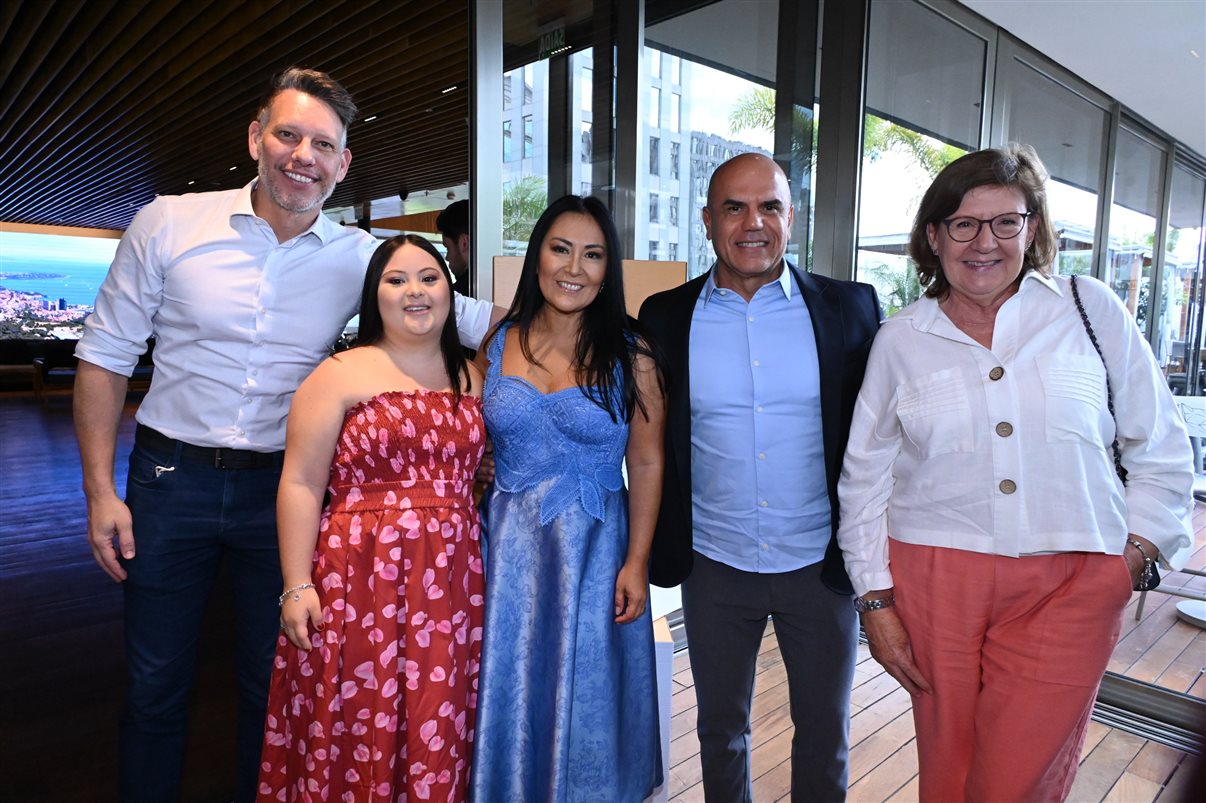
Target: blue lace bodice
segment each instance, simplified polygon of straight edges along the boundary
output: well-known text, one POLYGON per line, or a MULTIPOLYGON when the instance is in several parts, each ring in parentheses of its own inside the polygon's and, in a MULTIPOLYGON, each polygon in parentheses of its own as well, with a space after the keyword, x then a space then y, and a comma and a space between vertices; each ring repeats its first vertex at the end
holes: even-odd
POLYGON ((621 464, 627 446, 628 426, 625 421, 613 422, 609 414, 575 386, 544 395, 524 378, 502 374, 502 358, 508 324, 502 325, 486 350, 489 363, 483 395, 483 413, 493 442, 496 467, 495 484, 499 490, 512 493, 526 490, 552 477, 558 478, 541 502, 540 521, 545 526, 577 500, 588 514, 602 522, 604 518, 604 495, 622 490, 621 464))

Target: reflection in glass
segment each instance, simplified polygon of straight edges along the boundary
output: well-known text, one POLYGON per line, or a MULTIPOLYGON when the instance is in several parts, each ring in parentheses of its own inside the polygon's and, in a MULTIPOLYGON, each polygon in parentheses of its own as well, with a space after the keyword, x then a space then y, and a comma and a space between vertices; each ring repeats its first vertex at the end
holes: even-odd
POLYGON ((1059 254, 1054 270, 1061 275, 1086 274, 1092 271, 1098 200, 1102 187, 1101 169, 1108 114, 1105 110, 1019 60, 1009 61, 1006 79, 1007 140, 1031 144, 1052 176, 1048 184, 1048 203, 1053 224, 1059 235, 1059 254))
MULTIPOLYGON (((671 259, 687 261, 690 278, 709 270, 715 257, 702 225, 701 215, 711 174, 720 163, 741 152, 755 151, 770 155, 774 146, 774 83, 779 1, 775 0, 722 0, 652 24, 646 30, 644 55, 651 107, 643 117, 640 144, 651 148, 635 181, 638 210, 655 195, 660 207, 655 221, 648 215, 637 215, 634 247, 636 259, 671 259)), ((802 49, 797 58, 809 58, 802 49)))
POLYGON ((504 76, 504 85, 523 86, 523 101, 504 109, 503 135, 503 255, 521 255, 526 252, 527 241, 536 220, 547 204, 547 143, 548 61, 538 61, 507 72, 504 76), (514 141, 521 136, 520 144, 514 141))
POLYGON ((871 6, 869 38, 866 110, 864 132, 856 278, 875 285, 885 312, 889 316, 920 297, 921 290, 915 270, 906 254, 912 223, 922 196, 942 168, 978 145, 987 47, 986 41, 935 12, 916 3, 876 3, 871 6))
MULTIPOLYGON (((1135 318, 1141 331, 1146 331, 1151 299, 1152 264, 1163 173, 1163 152, 1126 129, 1121 127, 1118 139, 1113 199, 1107 248, 1110 280, 1113 288, 1135 318)), ((1158 342, 1155 354, 1162 365, 1168 361, 1168 353, 1161 354, 1158 342)))
POLYGON ((1194 349, 1195 333, 1201 328, 1202 310, 1202 260, 1204 201, 1206 197, 1206 180, 1178 165, 1173 172, 1168 226, 1166 230, 1161 313, 1156 321, 1153 347, 1168 379, 1170 388, 1175 395, 1203 395, 1206 391, 1206 383, 1202 376, 1202 342, 1194 349))

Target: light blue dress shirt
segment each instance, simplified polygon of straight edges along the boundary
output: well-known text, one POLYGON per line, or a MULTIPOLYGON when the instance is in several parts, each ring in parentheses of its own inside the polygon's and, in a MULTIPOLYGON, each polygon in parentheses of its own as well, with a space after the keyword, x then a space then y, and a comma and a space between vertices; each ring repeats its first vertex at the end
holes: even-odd
POLYGON ((780 279, 761 287, 748 304, 738 293, 715 286, 713 269, 695 306, 690 331, 691 462, 694 548, 704 556, 744 571, 770 573, 792 571, 822 560, 831 534, 831 511, 826 482, 816 342, 808 309, 790 271, 784 268, 780 279))

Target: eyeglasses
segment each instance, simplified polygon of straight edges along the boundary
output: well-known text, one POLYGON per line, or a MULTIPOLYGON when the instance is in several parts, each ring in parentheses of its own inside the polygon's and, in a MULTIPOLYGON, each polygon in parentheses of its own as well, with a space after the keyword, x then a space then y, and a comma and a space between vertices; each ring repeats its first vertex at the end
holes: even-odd
POLYGON ((942 221, 946 227, 949 237, 956 242, 971 242, 978 237, 984 224, 989 224, 991 232, 997 239, 1006 240, 1015 238, 1025 229, 1027 218, 1034 214, 1030 212, 1022 213, 1003 213, 990 219, 979 219, 971 217, 961 217, 949 218, 942 221))

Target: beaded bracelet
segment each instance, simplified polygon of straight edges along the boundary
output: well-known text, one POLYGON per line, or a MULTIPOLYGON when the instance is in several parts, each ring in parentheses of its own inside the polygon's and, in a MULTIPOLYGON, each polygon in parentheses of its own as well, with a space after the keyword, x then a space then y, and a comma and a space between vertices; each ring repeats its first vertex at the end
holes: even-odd
POLYGON ((300 601, 301 597, 300 592, 307 589, 312 589, 316 587, 312 582, 307 582, 288 589, 280 595, 278 602, 278 607, 282 607, 285 600, 292 595, 293 601, 300 601))

